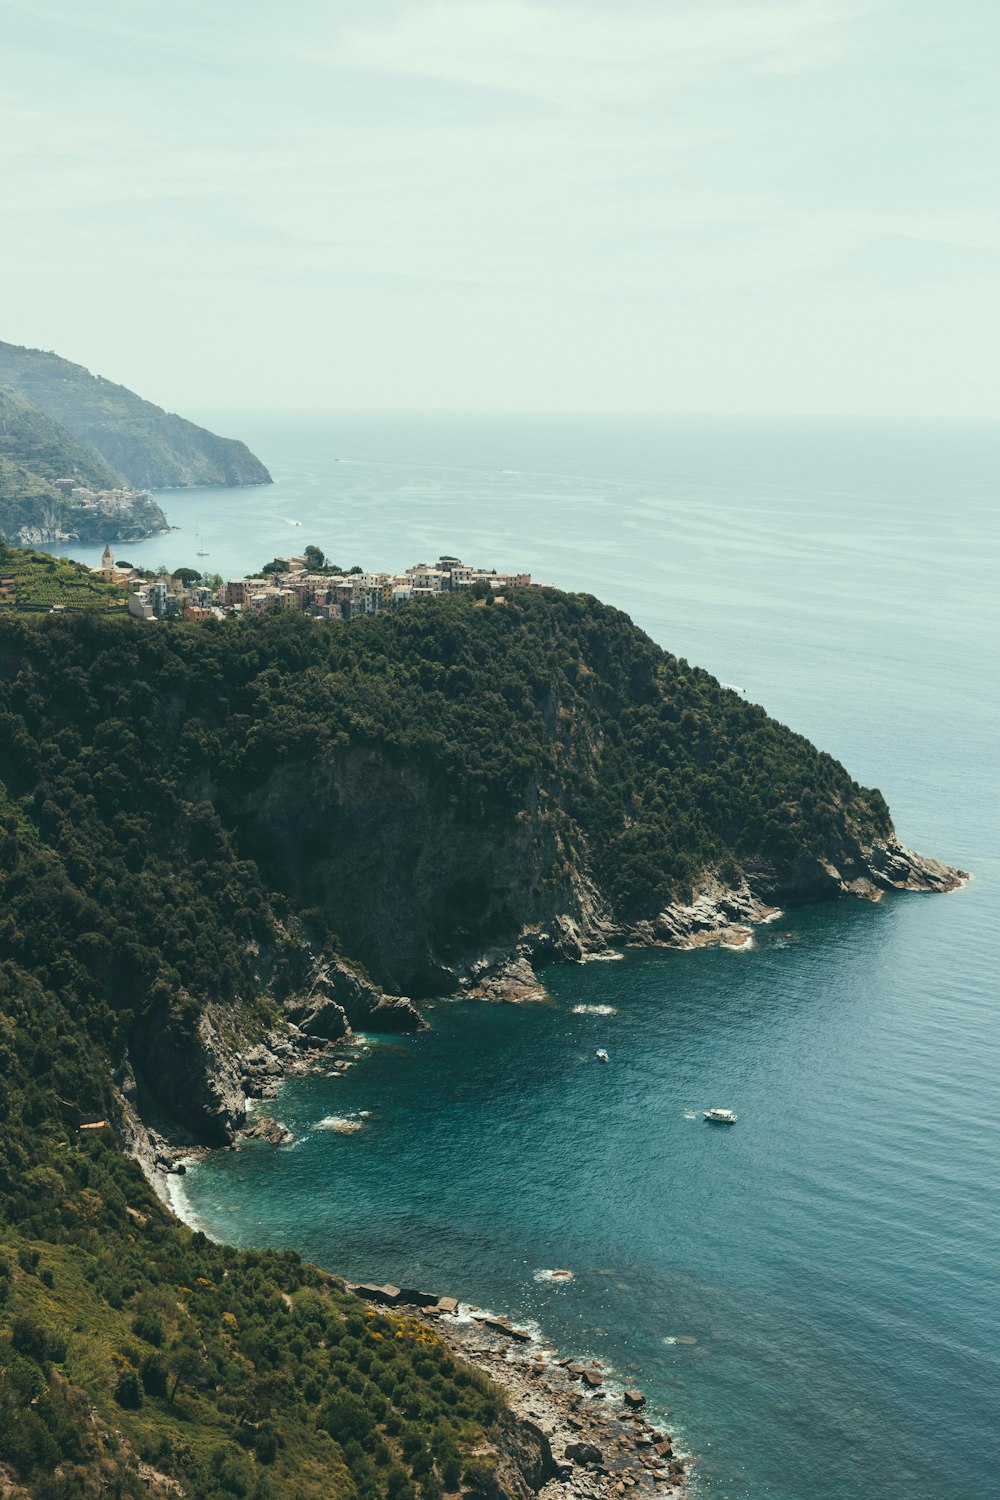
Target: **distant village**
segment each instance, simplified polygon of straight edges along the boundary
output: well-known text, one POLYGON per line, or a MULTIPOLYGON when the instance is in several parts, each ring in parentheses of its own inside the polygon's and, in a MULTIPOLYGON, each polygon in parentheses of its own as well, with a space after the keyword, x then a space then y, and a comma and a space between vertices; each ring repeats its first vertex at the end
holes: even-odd
POLYGON ((94 490, 71 479, 60 479, 55 481, 53 486, 64 499, 85 512, 112 520, 130 519, 137 505, 151 500, 149 493, 129 486, 123 486, 112 489, 94 490))
POLYGON ((328 563, 319 548, 308 547, 301 556, 277 557, 257 575, 220 582, 189 567, 153 576, 116 559, 109 544, 94 574, 120 587, 127 595, 129 614, 145 620, 218 618, 273 609, 299 612, 325 619, 348 619, 394 610, 417 598, 477 588, 485 594, 511 587, 531 587, 532 579, 529 573, 503 573, 467 565, 456 557, 442 556, 435 564, 417 563, 399 574, 363 571, 359 566, 346 571, 328 563))
POLYGON ((81 536, 112 532, 120 538, 138 540, 171 531, 170 527, 160 507, 149 492, 125 486, 107 490, 94 490, 65 479, 56 481, 54 487, 59 492, 66 507, 62 520, 72 532, 81 536))

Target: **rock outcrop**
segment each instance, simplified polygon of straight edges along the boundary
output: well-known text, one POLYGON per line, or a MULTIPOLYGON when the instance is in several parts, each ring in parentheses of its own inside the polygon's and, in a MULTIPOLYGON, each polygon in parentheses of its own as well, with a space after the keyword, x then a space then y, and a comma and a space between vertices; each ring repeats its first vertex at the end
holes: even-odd
POLYGON ((709 874, 690 903, 676 903, 665 909, 653 920, 636 924, 628 933, 629 942, 638 946, 663 946, 689 949, 714 944, 741 947, 750 939, 754 925, 773 919, 778 910, 753 893, 745 877, 737 876, 735 885, 728 887, 718 875, 709 874))
POLYGON ((263 1116, 256 1119, 240 1133, 243 1140, 259 1141, 272 1145, 280 1145, 287 1144, 294 1139, 293 1133, 279 1122, 270 1117, 263 1116))
POLYGON ((149 1031, 137 1030, 133 1039, 133 1061, 140 1086, 144 1085, 162 1114, 182 1127, 197 1142, 209 1145, 228 1145, 246 1117, 246 1098, 238 1055, 214 1023, 221 1015, 217 1007, 204 1008, 194 1025, 181 1028, 162 1020, 149 1031))
POLYGON ((499 1457, 496 1475, 499 1494, 514 1500, 536 1494, 558 1472, 548 1437, 537 1424, 526 1417, 503 1412, 500 1421, 500 1437, 497 1445, 499 1457))
MULTIPOLYGON (((250 1041, 243 1033, 245 1018, 239 1005, 208 1005, 190 1028, 161 1021, 134 1027, 129 1055, 117 1081, 124 1121, 122 1145, 140 1162, 149 1180, 160 1189, 163 1171, 172 1171, 180 1152, 191 1147, 231 1146, 237 1137, 279 1145, 292 1138, 286 1128, 265 1116, 246 1124, 248 1099, 274 1096, 285 1076, 304 1073, 321 1061, 331 1043, 351 1041, 354 1029, 399 1034, 426 1029, 427 1023, 408 997, 386 995, 353 965, 335 956, 322 954, 310 961, 305 984, 285 999, 283 1019, 262 1038, 250 1041)), ((295 963, 300 954, 286 931, 282 958, 258 948, 255 955, 261 981, 281 982, 283 964, 295 963)), ((184 995, 178 996, 178 1009, 184 1010, 184 995)))
POLYGON ((349 1034, 352 1029, 392 1033, 407 1033, 426 1028, 426 1023, 408 996, 386 994, 354 966, 344 961, 323 957, 314 964, 303 992, 286 1002, 286 1012, 303 1032, 310 1036, 336 1040, 349 1034))

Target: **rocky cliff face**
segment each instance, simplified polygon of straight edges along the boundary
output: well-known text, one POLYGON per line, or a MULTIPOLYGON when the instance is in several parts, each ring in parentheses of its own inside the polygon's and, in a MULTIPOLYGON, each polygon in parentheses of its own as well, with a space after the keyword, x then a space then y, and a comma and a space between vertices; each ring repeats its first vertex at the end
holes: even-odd
POLYGON ((595 896, 563 845, 558 817, 544 812, 534 796, 525 807, 524 817, 493 826, 487 820, 471 827, 447 793, 411 765, 399 765, 373 752, 360 750, 338 757, 337 762, 277 769, 243 812, 261 832, 301 905, 321 908, 346 951, 358 958, 385 989, 425 995, 453 990, 465 965, 491 946, 507 946, 527 927, 542 927, 563 913, 586 926, 599 922, 595 896))
MULTIPOLYGON (((197 1140, 226 1141, 240 1125, 247 1096, 303 1054, 360 1026, 402 1030, 420 1023, 404 995, 458 994, 522 1000, 541 994, 537 967, 551 960, 579 961, 625 943, 745 942, 749 926, 788 902, 954 888, 961 873, 910 853, 895 837, 882 794, 859 786, 836 762, 700 671, 662 651, 621 615, 592 600, 548 590, 513 590, 499 605, 458 595, 335 629, 289 615, 213 628, 153 631, 116 622, 1 621, 7 651, 0 658, 0 770, 18 804, 38 810, 32 833, 60 878, 104 927, 101 945, 80 942, 79 964, 95 995, 112 994, 121 1012, 145 1018, 129 1039, 140 1084, 197 1140), (102 957, 134 950, 156 983, 135 994, 135 976, 102 957)), ((49 956, 32 938, 58 900, 27 882, 5 884, 13 908, 7 931, 41 973, 49 956)))
POLYGON ((960 885, 965 873, 910 851, 892 836, 867 843, 841 836, 831 854, 801 855, 781 866, 756 858, 704 870, 689 901, 672 903, 654 917, 625 924, 613 916, 610 900, 593 878, 585 838, 535 793, 504 829, 463 825, 449 800, 410 767, 399 767, 367 752, 308 770, 275 770, 252 811, 276 851, 299 901, 320 907, 347 951, 358 956, 380 984, 417 995, 461 991, 473 997, 524 1000, 544 994, 535 970, 546 961, 579 961, 622 944, 692 946, 718 941, 743 942, 751 926, 768 918, 778 906, 850 896, 873 900, 890 891, 950 891, 960 885))
MULTIPOLYGON (((231 1144, 247 1122, 248 1101, 272 1095, 284 1077, 316 1066, 330 1043, 348 1040, 356 1029, 398 1034, 422 1030, 426 1024, 409 997, 386 994, 348 963, 332 955, 307 956, 304 982, 291 988, 265 1030, 261 1027, 259 1009, 240 1003, 205 1005, 192 1023, 190 1015, 196 1009, 182 992, 174 1009, 188 1012, 182 1020, 162 1014, 134 1026, 129 1041, 129 1055, 118 1081, 128 1123, 126 1146, 150 1174, 171 1166, 180 1146, 223 1146, 231 1144)), ((302 953, 259 952, 259 978, 280 983, 303 957, 302 953)))

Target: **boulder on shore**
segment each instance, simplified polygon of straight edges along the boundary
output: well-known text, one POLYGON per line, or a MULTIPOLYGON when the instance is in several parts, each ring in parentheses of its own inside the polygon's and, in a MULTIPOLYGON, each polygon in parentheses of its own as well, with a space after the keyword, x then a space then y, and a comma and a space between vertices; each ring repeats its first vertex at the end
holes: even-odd
POLYGON ((369 1284, 357 1284, 352 1287, 354 1294, 364 1300, 385 1305, 395 1306, 400 1300, 401 1294, 401 1289, 390 1284, 381 1285, 369 1284))
POLYGON ((568 1444, 565 1449, 566 1458, 579 1465, 583 1466, 601 1463, 603 1459, 602 1450, 592 1443, 584 1442, 568 1444))
POLYGON ((399 1302, 406 1305, 424 1308, 428 1308, 436 1306, 440 1302, 437 1294, 404 1288, 399 1291, 398 1296, 399 1302))

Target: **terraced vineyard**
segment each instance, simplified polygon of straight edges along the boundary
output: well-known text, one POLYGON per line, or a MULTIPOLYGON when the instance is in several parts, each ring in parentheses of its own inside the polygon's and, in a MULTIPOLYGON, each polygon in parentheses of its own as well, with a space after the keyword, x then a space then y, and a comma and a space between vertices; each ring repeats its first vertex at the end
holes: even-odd
POLYGON ((103 613, 124 610, 126 606, 125 596, 119 588, 94 575, 85 567, 70 560, 27 549, 6 547, 0 543, 0 607, 14 608, 19 611, 47 612, 55 608, 77 612, 82 611, 103 613))

